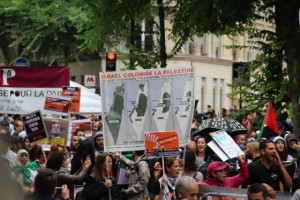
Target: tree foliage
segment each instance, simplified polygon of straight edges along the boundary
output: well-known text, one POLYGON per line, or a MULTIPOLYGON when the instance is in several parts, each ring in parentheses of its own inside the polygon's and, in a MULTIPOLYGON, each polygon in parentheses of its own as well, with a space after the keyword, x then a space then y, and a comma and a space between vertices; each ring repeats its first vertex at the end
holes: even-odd
MULTIPOLYGON (((278 112, 291 103, 293 112, 295 131, 299 132, 300 128, 300 104, 299 106, 300 92, 299 86, 300 80, 300 60, 299 47, 300 43, 299 24, 299 15, 300 1, 287 0, 283 2, 279 0, 249 0, 238 1, 228 0, 178 0, 176 6, 176 8, 173 20, 173 32, 175 40, 184 42, 188 38, 194 35, 201 35, 204 33, 225 34, 234 35, 247 32, 252 48, 256 48, 259 52, 255 60, 248 63, 248 71, 240 76, 240 82, 250 77, 250 83, 241 87, 230 86, 234 89, 230 96, 232 98, 240 96, 243 102, 247 106, 240 111, 245 113, 262 109, 269 99, 273 100, 275 104, 275 108, 278 112), (254 23, 260 21, 275 25, 275 30, 267 30, 256 27, 254 23)), ((244 46, 237 48, 244 48, 244 46)))

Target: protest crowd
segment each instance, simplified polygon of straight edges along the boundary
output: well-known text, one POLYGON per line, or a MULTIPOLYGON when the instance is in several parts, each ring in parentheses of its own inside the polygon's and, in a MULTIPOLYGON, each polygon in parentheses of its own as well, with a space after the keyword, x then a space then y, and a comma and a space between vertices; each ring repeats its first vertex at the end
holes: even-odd
MULTIPOLYGON (((1 174, 0 189, 1 199, 27 200, 54 199, 98 200, 115 199, 123 200, 146 199, 160 200, 199 199, 202 187, 242 188, 247 190, 248 199, 276 199, 278 193, 285 191, 289 194, 289 199, 300 199, 300 172, 298 168, 300 160, 300 148, 297 137, 293 134, 291 121, 286 114, 277 122, 279 134, 271 135, 263 135, 259 133, 263 120, 263 113, 250 113, 243 119, 235 119, 246 127, 246 132, 231 136, 240 149, 242 153, 233 158, 223 161, 219 156, 208 144, 212 138, 208 135, 198 133, 199 128, 204 121, 217 117, 214 110, 209 105, 206 113, 195 113, 191 129, 189 142, 180 149, 180 156, 149 159, 145 159, 145 151, 139 150, 128 152, 104 152, 104 145, 101 116, 97 116, 91 113, 87 118, 91 120, 92 135, 86 137, 83 129, 76 129, 69 146, 50 143, 51 147, 45 151, 39 143, 31 143, 27 137, 21 115, 9 115, 3 114, 0 119, 0 170, 1 174), (126 184, 120 184, 120 172, 124 166, 123 175, 127 180, 126 184)), ((233 108, 229 110, 223 109, 221 118, 233 118, 235 112, 233 108)), ((54 124, 51 131, 54 137, 62 128, 54 124)), ((69 115, 70 120, 80 119, 75 115, 69 115)))

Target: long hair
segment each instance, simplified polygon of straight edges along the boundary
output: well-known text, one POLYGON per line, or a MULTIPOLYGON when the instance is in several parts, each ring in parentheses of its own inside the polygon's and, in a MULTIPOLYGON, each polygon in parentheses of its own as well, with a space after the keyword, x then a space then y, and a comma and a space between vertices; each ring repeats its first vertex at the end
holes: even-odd
POLYGON ((287 146, 284 140, 280 140, 283 141, 284 146, 283 151, 279 151, 276 145, 277 141, 281 139, 279 139, 275 142, 275 146, 281 160, 282 161, 287 161, 288 155, 289 155, 288 152, 287 146))
MULTIPOLYGON (((71 174, 75 174, 82 166, 82 161, 86 161, 84 160, 89 156, 90 156, 92 164, 90 168, 91 169, 92 169, 95 163, 95 151, 92 143, 87 139, 83 141, 79 144, 79 145, 76 151, 76 153, 74 157, 71 162, 71 174)), ((89 174, 91 172, 90 170, 89 174)))
POLYGON ((46 168, 49 168, 55 171, 59 171, 65 158, 66 158, 66 155, 64 153, 60 152, 54 152, 49 158, 46 165, 46 168))
POLYGON ((198 167, 196 163, 196 157, 194 152, 190 150, 187 149, 185 153, 184 160, 184 170, 191 171, 192 171, 196 172, 198 167))
POLYGON ((105 177, 102 176, 102 172, 105 171, 106 173, 110 173, 108 172, 107 171, 107 166, 104 166, 105 160, 106 162, 107 157, 110 157, 113 161, 113 159, 112 155, 102 154, 98 154, 96 158, 94 170, 95 176, 96 174, 97 179, 104 181, 105 181, 105 177))
MULTIPOLYGON (((204 161, 207 162, 212 154, 212 152, 209 146, 207 145, 205 150, 205 154, 204 161)), ((203 136, 199 136, 195 138, 196 146, 197 144, 199 139, 204 139, 205 143, 208 144, 208 142, 209 142, 207 137, 203 136)), ((196 148, 196 155, 198 155, 198 148, 196 148)))

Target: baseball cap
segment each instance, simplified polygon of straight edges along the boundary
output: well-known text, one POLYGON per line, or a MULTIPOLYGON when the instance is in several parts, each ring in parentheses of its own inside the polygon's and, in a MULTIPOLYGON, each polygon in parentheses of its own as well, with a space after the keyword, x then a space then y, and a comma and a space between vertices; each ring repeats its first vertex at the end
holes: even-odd
POLYGON ((210 176, 214 173, 212 172, 224 170, 229 167, 228 165, 222 162, 221 162, 214 161, 212 162, 208 165, 207 171, 207 175, 210 176))

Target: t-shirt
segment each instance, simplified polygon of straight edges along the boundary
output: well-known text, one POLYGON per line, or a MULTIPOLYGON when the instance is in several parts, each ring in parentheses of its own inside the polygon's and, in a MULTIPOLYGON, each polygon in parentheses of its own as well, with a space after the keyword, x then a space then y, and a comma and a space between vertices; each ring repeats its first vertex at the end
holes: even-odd
POLYGON ((249 171, 249 176, 250 174, 248 181, 245 183, 248 185, 255 183, 265 183, 269 185, 275 190, 280 190, 279 185, 280 180, 283 180, 283 176, 279 167, 276 163, 273 163, 269 169, 268 169, 262 164, 260 159, 255 161, 254 161, 248 165, 249 171))

